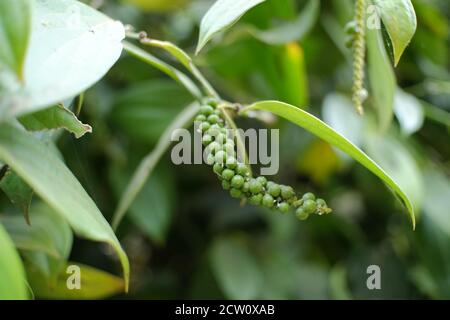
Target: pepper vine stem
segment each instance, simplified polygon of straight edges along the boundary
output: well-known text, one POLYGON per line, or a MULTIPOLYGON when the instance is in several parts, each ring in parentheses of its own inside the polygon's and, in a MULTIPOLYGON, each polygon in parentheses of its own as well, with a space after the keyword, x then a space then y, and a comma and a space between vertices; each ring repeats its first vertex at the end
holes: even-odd
POLYGON ((355 16, 356 28, 357 26, 353 47, 353 78, 352 99, 356 109, 358 113, 362 115, 364 111, 363 108, 363 101, 365 100, 366 92, 363 86, 364 82, 365 52, 365 0, 356 0, 355 9, 355 16))

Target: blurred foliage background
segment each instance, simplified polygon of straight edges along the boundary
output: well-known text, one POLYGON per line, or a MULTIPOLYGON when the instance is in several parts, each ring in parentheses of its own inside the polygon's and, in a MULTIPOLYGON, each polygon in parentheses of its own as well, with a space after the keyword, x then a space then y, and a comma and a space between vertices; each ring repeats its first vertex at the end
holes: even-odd
MULTIPOLYGON (((450 298, 450 114, 449 29, 450 3, 445 0, 413 0, 418 22, 417 31, 395 71, 398 87, 394 107, 395 117, 387 130, 379 132, 369 97, 364 118, 357 115, 351 103, 351 53, 345 46, 344 26, 353 16, 353 2, 346 0, 315 1, 269 0, 251 10, 232 30, 215 38, 194 60, 226 100, 246 103, 267 99, 277 99, 299 106, 320 117, 361 147, 390 174, 407 192, 416 206, 417 228, 413 231, 404 209, 378 178, 343 154, 294 125, 278 119, 271 127, 281 129, 281 169, 275 180, 295 186, 297 190, 305 192, 310 190, 327 199, 334 212, 326 217, 315 216, 303 222, 290 215, 285 216, 250 206, 240 207, 239 202, 223 191, 210 169, 203 165, 173 165, 167 153, 120 225, 118 236, 130 259, 132 269, 130 293, 120 298, 185 298, 275 299, 450 298), (381 267, 381 290, 367 290, 367 267, 373 264, 381 267), (281 39, 290 32, 294 41, 285 42, 281 39)), ((77 140, 69 134, 61 135, 58 145, 67 163, 108 219, 112 216, 119 198, 138 163, 154 146, 166 126, 192 100, 185 90, 163 74, 124 54, 105 79, 87 92, 80 119, 93 126, 93 133, 77 140)), ((194 56, 200 19, 214 1, 208 0, 113 0, 107 1, 85 1, 114 18, 147 32, 150 37, 174 42, 194 56)), ((70 259, 119 274, 120 270, 114 261, 114 256, 105 246, 76 238, 70 259)), ((241 127, 263 128, 266 124, 250 119, 237 119, 241 127)), ((154 51, 160 57, 175 64, 163 51, 154 51)))

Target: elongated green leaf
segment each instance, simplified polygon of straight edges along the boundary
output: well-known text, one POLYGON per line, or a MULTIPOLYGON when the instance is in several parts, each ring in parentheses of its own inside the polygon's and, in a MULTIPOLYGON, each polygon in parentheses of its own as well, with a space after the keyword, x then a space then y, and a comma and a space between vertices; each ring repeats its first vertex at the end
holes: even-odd
POLYGON ((49 284, 37 269, 29 268, 27 273, 31 288, 33 289, 34 293, 38 298, 51 299, 103 299, 121 293, 124 288, 124 283, 122 279, 100 270, 84 265, 69 262, 66 267, 62 269, 57 278, 57 282, 53 284, 49 284), (80 287, 69 287, 70 284, 77 285, 75 278, 73 280, 69 277, 76 277, 78 274, 80 277, 80 287), (68 267, 73 265, 74 269, 68 267))
POLYGON ((216 241, 211 248, 210 258, 213 272, 220 286, 228 298, 233 299, 257 299, 262 288, 262 275, 257 262, 245 246, 234 239, 230 238, 224 238, 216 241))
POLYGON ((24 86, 7 81, 0 75, 0 81, 6 89, 0 99, 1 116, 17 116, 51 106, 76 95, 85 90, 101 79, 120 56, 122 49, 121 41, 125 35, 124 28, 122 24, 109 18, 92 8, 78 1, 70 0, 34 0, 33 5, 33 17, 32 30, 26 65, 24 71, 24 86))
POLYGON ((380 30, 375 29, 371 30, 367 30, 368 70, 371 90, 370 95, 373 99, 374 106, 379 120, 379 124, 381 131, 387 130, 393 118, 393 107, 396 88, 396 79, 388 56, 386 52, 380 30))
POLYGON ((41 203, 32 207, 30 211, 31 219, 31 225, 27 225, 21 216, 12 214, 0 217, 0 221, 8 232, 15 245, 19 249, 29 251, 37 251, 42 252, 57 258, 64 258, 68 247, 70 248, 72 244, 72 233, 70 227, 64 219, 45 204, 41 203))
POLYGON ((249 110, 256 109, 269 111, 292 122, 297 125, 303 128, 341 150, 350 156, 376 175, 381 179, 402 199, 404 204, 407 208, 414 228, 415 226, 415 219, 413 206, 408 197, 398 184, 380 167, 362 151, 351 142, 337 132, 319 119, 308 113, 294 106, 278 101, 264 101, 253 104, 241 110, 241 114, 249 110))
POLYGON ((266 30, 256 30, 250 29, 250 31, 255 37, 264 42, 273 45, 284 44, 302 39, 314 26, 314 25, 317 20, 320 10, 320 1, 314 0, 309 0, 306 6, 294 21, 286 22, 273 28, 266 30))
POLYGON ((388 33, 393 46, 395 65, 397 65, 405 49, 411 40, 417 28, 417 21, 414 8, 410 0, 373 0, 379 14, 388 33))
POLYGON ((20 208, 24 215, 26 221, 29 223, 29 209, 33 195, 33 191, 15 172, 8 168, 7 168, 5 173, 3 177, 0 177, 0 188, 7 196, 13 204, 20 208))
POLYGON ((12 241, 0 222, 0 243, 1 247, 0 252, 0 300, 27 299, 26 277, 20 257, 16 250, 12 241))
POLYGON ((216 33, 223 31, 230 27, 240 19, 248 10, 265 1, 266 0, 217 0, 211 7, 202 19, 200 27, 200 33, 196 51, 198 53, 216 33))
POLYGON ((61 105, 57 105, 52 107, 29 114, 23 116, 19 118, 20 123, 29 131, 38 131, 63 128, 74 134, 76 138, 82 137, 86 133, 92 133, 92 127, 79 121, 75 115, 72 112, 61 105))
POLYGON ((5 65, 12 69, 17 75, 19 79, 23 79, 23 71, 29 40, 31 30, 32 8, 31 0, 13 0, 15 1, 1 0, 0 5, 0 65, 5 65))
POLYGON ((137 196, 144 186, 162 156, 170 146, 171 142, 171 136, 174 130, 185 127, 191 124, 199 109, 199 105, 197 103, 193 103, 180 113, 166 129, 160 138, 155 148, 143 159, 136 170, 122 195, 117 208, 114 214, 112 224, 114 229, 116 229, 137 196))
POLYGON ((66 219, 77 234, 92 240, 105 242, 111 245, 117 253, 122 264, 125 279, 127 282, 129 275, 129 263, 127 257, 114 233, 95 204, 78 181, 59 158, 47 150, 47 146, 32 135, 8 123, 2 123, 0 127, 0 159, 11 167, 33 188, 35 192, 57 212, 66 219))

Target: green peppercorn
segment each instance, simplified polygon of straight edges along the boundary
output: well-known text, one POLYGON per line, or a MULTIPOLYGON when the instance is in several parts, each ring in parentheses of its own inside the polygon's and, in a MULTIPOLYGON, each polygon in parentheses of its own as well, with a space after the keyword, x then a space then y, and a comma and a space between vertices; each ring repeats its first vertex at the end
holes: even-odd
POLYGON ((220 144, 222 145, 226 143, 227 138, 225 137, 227 136, 222 133, 220 133, 215 136, 215 141, 216 141, 220 144))
POLYGON ((304 201, 302 208, 306 213, 311 214, 315 212, 317 208, 317 205, 315 201, 313 200, 307 199, 309 200, 304 201))
POLYGON ((212 142, 208 145, 207 149, 210 153, 214 154, 219 151, 222 150, 221 145, 214 141, 212 142))
POLYGON ((228 190, 231 188, 231 185, 229 181, 223 180, 222 181, 222 185, 223 189, 228 190))
POLYGON ((302 207, 301 207, 296 210, 296 217, 301 220, 306 220, 309 216, 310 215, 306 212, 305 211, 302 207))
POLYGON ((280 186, 281 190, 281 195, 284 200, 288 200, 295 196, 295 193, 292 187, 283 185, 280 186))
POLYGON ((221 176, 222 176, 223 179, 229 181, 234 177, 235 173, 233 170, 228 169, 224 169, 221 176))
POLYGON ((263 186, 266 186, 267 182, 267 179, 265 177, 261 176, 260 176, 255 179, 259 182, 261 182, 259 183, 263 186))
POLYGON ((239 175, 235 175, 232 179, 231 181, 231 185, 235 188, 239 188, 238 189, 242 187, 245 181, 243 177, 239 175))
POLYGON ((309 200, 315 200, 315 196, 314 194, 309 192, 310 193, 305 193, 302 197, 302 198, 304 201, 309 200))
POLYGON ((249 191, 249 182, 246 181, 246 183, 245 181, 242 187, 242 191, 246 193, 249 191))
POLYGON ((200 107, 200 114, 202 114, 206 116, 208 116, 214 112, 214 108, 212 106, 208 105, 204 105, 200 107))
POLYGON ((199 130, 200 128, 201 132, 205 132, 210 128, 210 124, 207 122, 202 122, 199 126, 199 130))
POLYGON ((236 188, 232 188, 230 191, 230 195, 234 198, 240 198, 242 195, 242 191, 236 188))
POLYGON ((223 165, 216 163, 215 163, 213 167, 213 170, 216 174, 221 175, 222 172, 224 168, 223 169, 223 165))
POLYGON ((232 169, 232 170, 236 169, 237 165, 237 161, 234 157, 230 156, 229 155, 226 161, 226 164, 227 168, 232 169))
POLYGON ((287 213, 289 211, 290 207, 290 205, 286 202, 282 202, 278 204, 278 210, 282 213, 287 213))
POLYGON ((270 183, 267 183, 267 187, 268 193, 274 197, 278 197, 281 193, 281 189, 279 185, 272 182, 268 182, 270 183))
POLYGON ((238 163, 237 166, 236 171, 239 175, 244 176, 244 177, 249 175, 249 171, 248 167, 244 164, 242 163, 238 163))
POLYGON ((209 153, 207 157, 206 162, 209 165, 213 165, 215 162, 215 158, 213 154, 209 153))
POLYGON ((251 193, 255 194, 260 193, 263 189, 263 187, 260 182, 255 179, 251 179, 249 182, 249 189, 251 193))
POLYGON ((270 208, 272 208, 274 205, 274 198, 270 195, 269 194, 265 194, 263 197, 263 198, 262 202, 263 206, 270 208))
POLYGON ((202 139, 202 143, 206 146, 210 144, 212 141, 212 136, 208 134, 204 134, 206 135, 203 135, 202 139))
POLYGON ((217 115, 213 114, 212 114, 208 116, 207 121, 211 124, 217 124, 220 120, 220 119, 217 115))
POLYGON ((203 122, 207 120, 205 119, 207 119, 205 115, 201 114, 200 114, 196 116, 195 121, 199 122, 203 122))
POLYGON ((215 153, 215 162, 221 164, 225 164, 227 158, 227 154, 222 150, 220 150, 215 153))
POLYGON ((320 198, 319 197, 316 201, 317 206, 319 207, 326 208, 327 206, 326 202, 324 202, 326 201, 320 198))
POLYGON ((226 152, 231 154, 235 152, 234 145, 234 143, 230 143, 230 139, 228 139, 226 143, 223 146, 223 150, 227 151, 226 152))
POLYGON ((259 193, 259 194, 252 195, 249 199, 249 203, 253 205, 256 205, 257 206, 261 204, 263 197, 263 195, 259 193))

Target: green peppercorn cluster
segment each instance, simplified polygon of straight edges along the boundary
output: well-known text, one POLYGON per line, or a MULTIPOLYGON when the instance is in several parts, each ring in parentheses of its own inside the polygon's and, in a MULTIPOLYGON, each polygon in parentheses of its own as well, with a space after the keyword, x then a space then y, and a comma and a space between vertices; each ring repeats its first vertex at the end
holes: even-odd
POLYGON ((228 191, 233 198, 244 199, 253 205, 275 209, 282 213, 287 213, 293 209, 299 219, 304 220, 308 218, 310 214, 329 214, 331 210, 323 199, 318 199, 311 193, 306 193, 301 198, 297 197, 292 187, 275 183, 262 176, 256 178, 252 177, 249 169, 247 165, 238 161, 235 149, 234 137, 232 137, 221 112, 213 103, 209 102, 201 107, 200 111, 195 120, 198 126, 198 130, 202 133, 202 143, 205 147, 206 163, 213 166, 213 170, 221 182, 224 189, 228 191))

